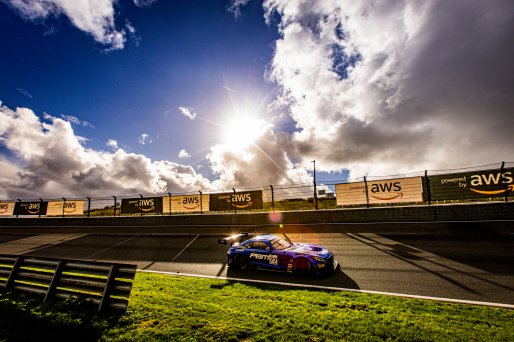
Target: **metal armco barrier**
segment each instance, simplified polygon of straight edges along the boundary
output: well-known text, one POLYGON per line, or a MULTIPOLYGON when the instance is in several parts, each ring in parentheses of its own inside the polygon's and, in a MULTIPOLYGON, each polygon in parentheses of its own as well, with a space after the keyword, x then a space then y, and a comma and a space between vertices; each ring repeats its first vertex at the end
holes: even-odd
POLYGON ((126 311, 134 277, 136 272, 136 265, 126 264, 108 263, 46 258, 0 254, 0 290, 27 293, 42 296, 45 302, 54 299, 66 299, 71 296, 77 296, 98 305, 98 311, 102 313, 112 313, 121 314, 126 311))

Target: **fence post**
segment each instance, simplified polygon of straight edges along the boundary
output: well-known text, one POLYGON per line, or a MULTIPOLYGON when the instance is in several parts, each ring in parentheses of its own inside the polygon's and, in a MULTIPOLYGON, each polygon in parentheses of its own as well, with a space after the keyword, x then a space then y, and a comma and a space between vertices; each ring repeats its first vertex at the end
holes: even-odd
POLYGON ((140 215, 143 216, 143 211, 141 206, 142 202, 141 200, 143 199, 143 195, 141 193, 140 195, 141 199, 138 203, 138 206, 140 210, 140 215))
POLYGON ((274 194, 274 190, 272 185, 270 185, 271 190, 272 204, 272 210, 274 213, 275 209, 274 194))
POLYGON ((38 217, 41 217, 41 211, 43 204, 43 199, 40 198, 40 204, 39 213, 38 217))
POLYGON ((171 206, 172 196, 170 192, 168 192, 169 200, 169 215, 171 215, 171 206))
POLYGON ((88 200, 88 212, 87 217, 90 217, 91 203, 91 199, 90 197, 86 197, 88 200))
POLYGON ((428 205, 431 205, 431 192, 430 183, 428 175, 428 171, 426 169, 425 172, 425 181, 427 192, 427 199, 428 205))
POLYGON ((63 197, 62 200, 63 198, 63 203, 62 216, 64 219, 65 213, 65 208, 66 198, 63 197))
POLYGON ((235 188, 231 188, 233 189, 234 196, 231 199, 231 203, 233 204, 234 208, 234 214, 238 213, 237 212, 237 208, 235 204, 234 203, 235 196, 236 192, 235 188))
POLYGON ((48 288, 47 292, 43 301, 44 302, 45 302, 49 301, 52 297, 56 289, 60 279, 62 275, 62 272, 64 267, 65 261, 61 260, 59 260, 57 265, 55 271, 54 269, 54 274, 48 288))
POLYGON ((369 208, 369 195, 368 190, 367 179, 365 175, 364 178, 365 187, 366 201, 366 207, 369 208))
MULTIPOLYGON (((508 202, 509 187, 504 183, 503 182, 505 191, 504 200, 506 202, 508 202)), ((505 161, 502 161, 500 169, 500 177, 502 177, 504 172, 505 165, 505 161)))
MULTIPOLYGON (((21 199, 17 199, 18 202, 21 202, 21 199)), ((16 218, 18 218, 18 216, 20 215, 16 214, 16 218)))
POLYGON ((203 213, 203 195, 201 190, 199 190, 200 198, 200 211, 202 215, 203 213))
POLYGON ((11 272, 8 276, 6 282, 4 286, 5 291, 10 291, 12 286, 13 286, 18 272, 25 257, 21 256, 17 256, 15 262, 12 267, 11 272))
POLYGON ((117 201, 116 196, 112 196, 114 199, 114 208, 113 212, 114 214, 114 218, 116 215, 116 205, 117 201))

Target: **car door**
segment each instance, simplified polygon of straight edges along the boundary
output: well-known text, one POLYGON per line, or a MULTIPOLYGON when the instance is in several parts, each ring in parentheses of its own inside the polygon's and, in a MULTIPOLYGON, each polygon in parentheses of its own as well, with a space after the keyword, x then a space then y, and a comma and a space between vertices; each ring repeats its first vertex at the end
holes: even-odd
POLYGON ((251 247, 249 252, 249 258, 252 264, 262 267, 268 268, 274 264, 274 259, 276 262, 276 257, 272 257, 270 260, 271 251, 271 247, 263 241, 253 241, 250 247, 251 247))

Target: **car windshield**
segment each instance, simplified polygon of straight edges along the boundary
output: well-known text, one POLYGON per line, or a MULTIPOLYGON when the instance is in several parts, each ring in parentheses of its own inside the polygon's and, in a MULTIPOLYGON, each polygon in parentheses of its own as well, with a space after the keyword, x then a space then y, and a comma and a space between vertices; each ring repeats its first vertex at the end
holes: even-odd
POLYGON ((284 239, 280 238, 277 238, 272 241, 272 245, 274 249, 281 250, 291 247, 292 244, 284 239))

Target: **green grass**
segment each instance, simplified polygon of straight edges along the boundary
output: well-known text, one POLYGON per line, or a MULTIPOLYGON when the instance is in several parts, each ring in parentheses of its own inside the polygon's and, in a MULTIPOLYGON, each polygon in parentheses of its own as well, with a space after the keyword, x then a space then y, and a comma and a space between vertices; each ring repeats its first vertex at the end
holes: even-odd
POLYGON ((138 273, 134 285, 127 314, 119 318, 107 318, 98 316, 85 303, 75 300, 49 305, 8 294, 0 295, 0 339, 13 340, 70 340, 74 341, 107 340, 119 341, 132 340, 216 341, 385 341, 514 341, 514 310, 454 304, 367 294, 305 290, 276 286, 255 285, 217 280, 138 273))

